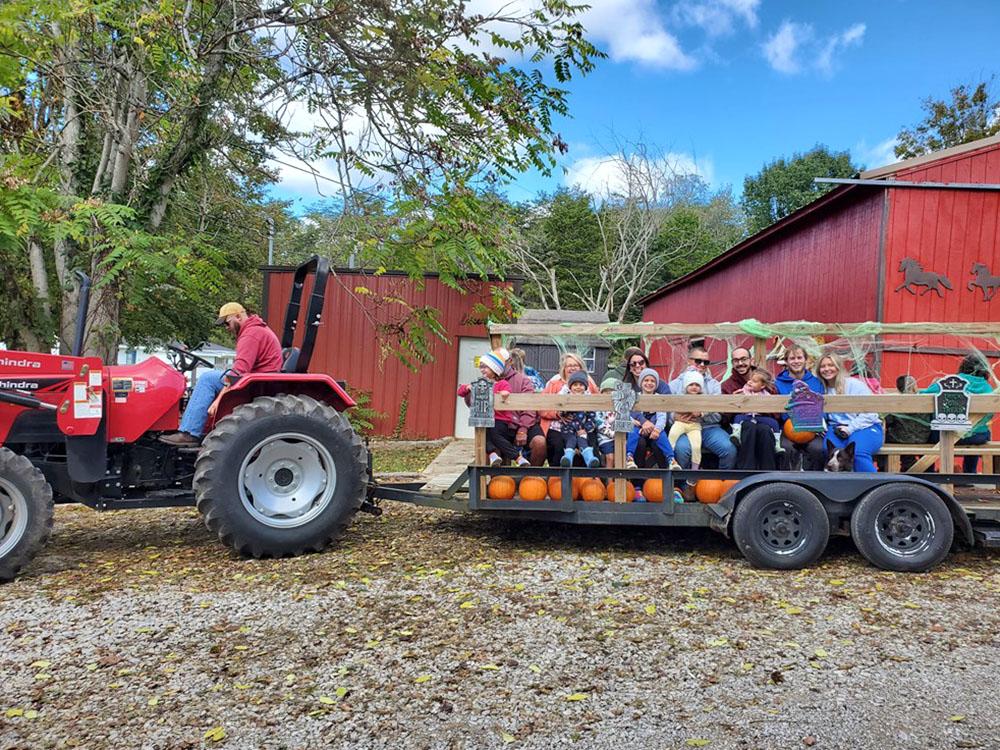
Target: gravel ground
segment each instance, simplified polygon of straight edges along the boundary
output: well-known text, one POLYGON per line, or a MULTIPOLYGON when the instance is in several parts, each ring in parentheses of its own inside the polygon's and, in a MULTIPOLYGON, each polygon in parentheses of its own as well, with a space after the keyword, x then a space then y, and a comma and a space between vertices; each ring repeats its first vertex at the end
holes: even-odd
POLYGON ((359 517, 338 549, 283 562, 234 559, 187 509, 99 514, 80 507, 60 506, 52 543, 18 579, 0 590, 0 748, 491 748, 907 748, 1000 747, 1000 699, 995 682, 1000 653, 1000 557, 981 551, 956 554, 931 575, 881 573, 861 562, 848 541, 834 540, 821 566, 803 573, 753 571, 724 539, 706 531, 606 529, 504 522, 388 503, 383 518, 359 517))

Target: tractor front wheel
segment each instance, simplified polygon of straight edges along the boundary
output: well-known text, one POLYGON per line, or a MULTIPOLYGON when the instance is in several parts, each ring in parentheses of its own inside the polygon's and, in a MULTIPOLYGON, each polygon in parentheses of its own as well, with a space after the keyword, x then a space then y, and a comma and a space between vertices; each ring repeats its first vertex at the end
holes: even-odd
POLYGON ((53 491, 42 474, 28 459, 5 448, 0 448, 0 581, 10 581, 24 564, 30 561, 45 544, 51 532, 53 521, 53 491))
POLYGON ((198 508, 210 530, 240 554, 257 558, 291 556, 323 549, 339 537, 363 501, 368 480, 366 448, 343 415, 331 407, 306 396, 262 397, 239 407, 220 421, 205 439, 195 467, 194 486, 198 508))

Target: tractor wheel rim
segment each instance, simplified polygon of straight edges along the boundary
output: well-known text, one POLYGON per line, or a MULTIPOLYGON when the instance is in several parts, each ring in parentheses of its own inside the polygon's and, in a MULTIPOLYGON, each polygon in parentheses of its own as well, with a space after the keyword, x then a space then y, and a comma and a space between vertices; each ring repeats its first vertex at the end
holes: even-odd
POLYGON ((239 491, 244 508, 256 520, 265 525, 276 528, 294 528, 309 523, 324 511, 329 504, 336 486, 336 468, 331 453, 322 443, 307 435, 299 433, 281 433, 262 440, 248 452, 241 465, 239 477, 239 491))
POLYGON ((759 512, 757 517, 756 532, 760 543, 772 552, 781 555, 791 555, 801 549, 809 540, 809 528, 803 521, 801 510, 796 504, 785 501, 775 501, 764 506, 759 512))
POLYGON ((899 499, 889 503, 880 510, 874 521, 874 532, 879 544, 889 553, 897 557, 909 557, 922 553, 933 541, 936 535, 936 526, 932 515, 920 504, 907 499, 899 499))
POLYGON ((23 537, 28 524, 28 506, 23 493, 8 480, 0 477, 0 561, 10 554, 23 537))

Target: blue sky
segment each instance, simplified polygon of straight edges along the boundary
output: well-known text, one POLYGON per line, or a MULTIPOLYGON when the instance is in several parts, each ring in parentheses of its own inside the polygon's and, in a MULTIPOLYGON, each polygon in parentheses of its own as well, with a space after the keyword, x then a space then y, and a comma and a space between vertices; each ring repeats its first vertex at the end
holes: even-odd
MULTIPOLYGON (((836 150, 850 150, 855 162, 871 168, 892 162, 892 140, 901 127, 913 125, 922 118, 921 101, 925 96, 945 97, 951 87, 1000 73, 1000 2, 934 2, 930 0, 841 0, 823 3, 770 0, 593 0, 583 20, 592 38, 609 56, 592 74, 569 83, 571 116, 555 124, 570 149, 551 176, 532 173, 521 176, 506 192, 516 201, 575 182, 591 189, 600 183, 601 164, 616 138, 626 141, 640 138, 702 174, 716 189, 730 183, 738 196, 744 176, 756 173, 766 162, 822 143, 836 150)), ((287 171, 272 194, 304 206, 320 199, 310 181, 287 171)), ((495 6, 494 0, 478 0, 479 4, 495 6)))

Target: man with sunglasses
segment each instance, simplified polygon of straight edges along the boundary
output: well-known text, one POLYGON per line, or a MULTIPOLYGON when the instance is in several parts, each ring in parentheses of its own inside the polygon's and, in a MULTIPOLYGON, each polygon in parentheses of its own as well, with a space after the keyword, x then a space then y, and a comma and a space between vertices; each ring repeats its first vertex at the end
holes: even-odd
MULTIPOLYGON (((700 420, 702 425, 702 453, 710 453, 718 457, 719 469, 730 469, 735 466, 737 450, 728 433, 720 426, 721 416, 718 412, 702 413, 700 420)), ((709 370, 710 360, 707 350, 701 346, 693 346, 688 353, 688 368, 700 372, 704 380, 704 394, 709 395, 722 395, 722 385, 713 378, 709 370)), ((675 447, 675 459, 686 469, 691 467, 691 447, 686 435, 679 438, 675 447)), ((683 393, 683 372, 668 384, 672 393, 683 393)))

